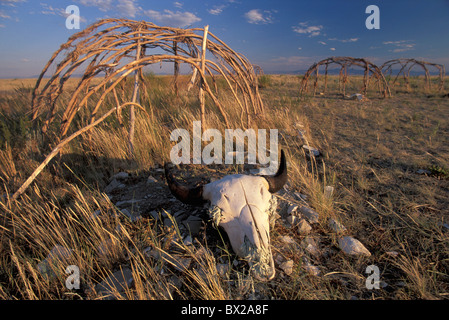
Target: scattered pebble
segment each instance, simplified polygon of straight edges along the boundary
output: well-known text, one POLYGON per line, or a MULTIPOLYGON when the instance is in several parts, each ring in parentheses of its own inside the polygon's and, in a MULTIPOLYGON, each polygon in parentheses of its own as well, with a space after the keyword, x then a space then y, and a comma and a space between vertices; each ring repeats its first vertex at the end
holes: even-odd
POLYGON ((305 206, 301 206, 299 209, 300 213, 307 219, 309 223, 318 223, 319 221, 319 214, 310 208, 309 208, 305 206))
POLYGON ((328 222, 329 227, 333 232, 338 233, 342 233, 347 231, 346 227, 336 220, 332 218, 330 218, 328 222))
POLYGON ((286 275, 291 275, 293 271, 293 264, 294 266, 293 260, 289 260, 284 262, 278 267, 283 270, 286 275))
POLYGON ((371 256, 371 254, 362 243, 358 240, 352 237, 348 236, 344 236, 344 237, 339 238, 338 243, 341 250, 347 254, 352 255, 356 255, 371 256))
POLYGON ((312 229, 312 228, 308 222, 304 219, 301 219, 298 224, 297 227, 298 228, 297 231, 299 235, 305 235, 309 234, 312 229))

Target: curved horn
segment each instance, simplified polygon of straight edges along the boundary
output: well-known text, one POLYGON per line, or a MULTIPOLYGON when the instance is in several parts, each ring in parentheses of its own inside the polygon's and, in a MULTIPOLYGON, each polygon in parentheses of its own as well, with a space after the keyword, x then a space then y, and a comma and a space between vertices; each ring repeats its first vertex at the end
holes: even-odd
POLYGON ((286 182, 288 177, 287 174, 286 158, 284 152, 281 148, 281 155, 280 164, 278 170, 276 174, 272 176, 263 176, 267 181, 269 185, 269 191, 270 193, 274 193, 278 191, 283 187, 286 182))
POLYGON ((193 205, 200 205, 207 201, 203 199, 202 195, 203 189, 203 185, 198 186, 194 188, 189 188, 185 186, 180 184, 175 180, 171 174, 170 175, 167 162, 164 166, 167 183, 171 192, 177 199, 186 204, 193 205))

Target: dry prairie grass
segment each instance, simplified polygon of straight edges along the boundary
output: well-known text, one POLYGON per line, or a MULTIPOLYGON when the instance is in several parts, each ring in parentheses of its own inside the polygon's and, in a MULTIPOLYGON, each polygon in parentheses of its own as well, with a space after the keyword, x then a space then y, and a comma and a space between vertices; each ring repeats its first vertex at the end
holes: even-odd
MULTIPOLYGON (((170 146, 169 134, 175 128, 185 128, 190 131, 194 120, 200 117, 197 95, 191 93, 176 97, 171 90, 169 77, 151 76, 149 95, 153 109, 137 116, 135 158, 131 160, 127 151, 126 116, 124 128, 114 120, 108 121, 72 143, 44 170, 24 196, 14 203, 8 195, 16 190, 43 158, 38 131, 29 126, 22 130, 13 130, 11 123, 27 113, 30 90, 17 90, 1 98, 1 111, 12 138, 0 149, 0 178, 2 187, 0 205, 0 299, 101 299, 94 287, 119 266, 127 264, 133 272, 134 286, 114 296, 118 299, 242 299, 252 297, 284 299, 447 299, 449 290, 449 231, 441 223, 449 223, 449 134, 449 101, 432 93, 419 92, 411 93, 393 92, 393 98, 358 101, 343 100, 336 96, 298 97, 300 77, 271 75, 261 92, 268 118, 255 122, 257 128, 279 128, 281 146, 287 153, 289 161, 289 188, 307 195, 309 204, 319 213, 322 221, 318 226, 324 244, 335 249, 335 235, 326 232, 324 222, 327 217, 337 217, 373 254, 368 258, 354 258, 338 253, 319 260, 324 275, 317 277, 305 273, 301 267, 302 252, 281 245, 279 238, 287 234, 299 242, 302 238, 280 223, 272 231, 273 246, 286 258, 295 261, 295 267, 290 277, 278 272, 278 276, 268 284, 257 282, 232 266, 232 253, 221 243, 223 260, 229 262, 231 272, 222 277, 217 276, 216 254, 207 247, 207 233, 201 236, 202 255, 180 241, 176 229, 166 229, 149 218, 133 222, 118 214, 115 205, 101 192, 112 175, 118 171, 145 172, 169 159, 170 146), (59 267, 56 276, 50 279, 43 276, 36 267, 56 244, 73 249, 70 263, 80 266, 82 289, 75 292, 66 289, 63 262, 59 267), (365 288, 365 268, 372 264, 379 266, 384 287, 376 291, 365 288), (313 161, 308 161, 301 148, 303 141, 297 134, 302 129, 304 140, 321 151, 323 156, 313 161), (177 254, 194 261, 188 269, 172 270, 170 255, 174 246, 177 254), (324 187, 330 185, 336 188, 331 199, 324 196, 324 187), (159 259, 146 255, 147 247, 159 252, 159 259), (106 254, 99 254, 98 246, 108 243, 106 254), (426 174, 417 174, 418 169, 428 170, 426 174), (100 219, 93 218, 99 210, 102 214, 100 219)), ((230 100, 227 106, 232 126, 241 127, 240 114, 230 100)), ((208 126, 222 131, 226 129, 217 116, 208 114, 208 126)), ((347 86, 347 92, 357 92, 357 78, 347 86)), ((331 77, 327 88, 338 88, 336 80, 331 77)), ((226 105, 226 91, 221 98, 226 105)))

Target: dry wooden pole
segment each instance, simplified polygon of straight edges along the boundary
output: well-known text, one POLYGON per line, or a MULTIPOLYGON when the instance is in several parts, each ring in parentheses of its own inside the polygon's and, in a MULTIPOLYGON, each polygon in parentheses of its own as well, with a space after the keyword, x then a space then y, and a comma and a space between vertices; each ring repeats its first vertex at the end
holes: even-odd
MULTIPOLYGON (((199 96, 201 112, 201 126, 202 132, 204 132, 206 127, 205 112, 205 98, 203 89, 204 83, 206 80, 205 78, 201 78, 200 81, 199 96)), ((204 76, 205 72, 206 62, 205 63, 206 53, 207 38, 209 26, 208 25, 204 27, 204 32, 202 45, 201 60, 201 72, 204 76)))
MULTIPOLYGON (((131 105, 130 110, 129 125, 128 148, 129 153, 130 157, 134 158, 134 146, 135 124, 135 110, 134 105, 131 105)), ((136 69, 134 76, 134 86, 132 98, 132 103, 136 103, 139 95, 139 69, 136 69)), ((138 34, 137 37, 136 60, 137 62, 141 56, 141 49, 140 40, 141 34, 138 34)))
MULTIPOLYGON (((174 87, 175 93, 177 97, 179 96, 178 87, 178 83, 179 67, 179 63, 176 59, 174 62, 174 87)), ((175 40, 173 43, 173 49, 174 55, 178 55, 177 47, 177 43, 175 40)))
POLYGON ((325 78, 324 82, 325 80, 324 85, 324 94, 326 93, 327 89, 328 72, 328 63, 326 63, 325 66, 325 78))

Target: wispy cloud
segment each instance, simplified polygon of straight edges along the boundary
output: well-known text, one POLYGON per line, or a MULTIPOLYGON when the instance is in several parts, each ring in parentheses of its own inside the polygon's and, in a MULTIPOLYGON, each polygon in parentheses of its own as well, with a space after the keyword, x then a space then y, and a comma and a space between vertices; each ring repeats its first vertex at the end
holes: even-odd
POLYGON ((332 41, 336 41, 344 43, 356 42, 360 39, 358 38, 354 38, 344 39, 330 38, 327 40, 332 41))
POLYGON ((215 6, 211 9, 208 9, 208 12, 213 15, 218 15, 222 13, 222 12, 226 7, 226 5, 221 5, 219 6, 215 6))
POLYGON ((3 10, 0 10, 0 18, 5 19, 11 19, 11 16, 7 15, 3 10))
POLYGON ((194 14, 190 12, 181 12, 179 11, 175 12, 168 10, 164 10, 163 12, 151 10, 147 10, 143 12, 149 17, 164 25, 175 27, 180 27, 180 28, 188 26, 200 21, 202 20, 194 14))
POLYGON ((326 42, 322 41, 319 41, 317 42, 323 45, 326 45, 326 42))
POLYGON ((129 17, 130 17, 134 18, 139 10, 143 10, 141 8, 137 6, 136 1, 137 0, 118 0, 118 2, 117 9, 122 13, 129 17))
POLYGON ((323 26, 322 25, 310 26, 308 22, 302 22, 297 25, 299 26, 294 26, 292 27, 293 31, 299 34, 306 34, 310 37, 318 36, 321 32, 323 28, 323 26))
POLYGON ((388 51, 396 53, 403 52, 413 50, 414 50, 416 44, 411 40, 399 40, 397 41, 386 41, 382 43, 385 45, 392 46, 395 48, 388 51))
POLYGON ((12 7, 16 7, 16 4, 21 3, 27 2, 27 0, 0 0, 0 4, 3 5, 11 6, 12 7))
MULTIPOLYGON (((56 8, 44 3, 41 3, 42 8, 41 13, 41 14, 48 15, 56 15, 66 18, 71 14, 66 13, 65 9, 63 8, 56 8)), ((86 22, 86 19, 80 16, 79 18, 81 22, 86 22)))
POLYGON ((182 8, 183 7, 183 3, 179 2, 177 2, 177 1, 172 4, 177 8, 182 8))
POLYGON ((270 11, 266 10, 262 12, 260 9, 253 9, 245 13, 245 17, 246 17, 248 23, 255 24, 269 24, 273 22, 272 13, 272 11, 270 11))
POLYGON ((100 10, 105 12, 110 10, 113 8, 112 1, 113 0, 79 0, 79 3, 85 6, 89 6, 98 7, 99 9, 100 10))

